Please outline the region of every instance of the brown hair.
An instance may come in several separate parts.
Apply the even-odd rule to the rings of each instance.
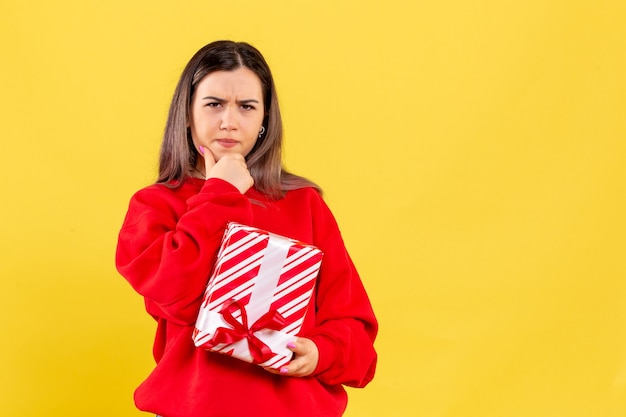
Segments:
[[[320,187],[305,178],[289,173],[283,168],[281,160],[283,131],[281,115],[273,79],[269,67],[260,52],[252,46],[244,42],[216,41],[201,48],[191,59],[184,69],[174,93],[170,107],[160,152],[158,182],[178,186],[189,176],[190,168],[195,166],[198,153],[192,142],[190,131],[187,126],[191,102],[196,86],[208,74],[217,71],[232,71],[242,67],[248,68],[258,76],[261,82],[265,113],[263,123],[266,132],[257,140],[255,145],[246,158],[247,164],[257,190],[273,198],[283,197],[286,191],[306,187],[313,187],[321,193]]]

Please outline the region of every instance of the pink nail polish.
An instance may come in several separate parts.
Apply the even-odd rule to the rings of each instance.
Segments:
[[[289,342],[287,345],[287,347],[292,349],[296,347],[296,344],[293,342]]]
[[[288,368],[286,367],[282,367],[281,369],[280,367],[280,372],[281,374],[285,374],[288,373]]]
[[[203,146],[199,146],[199,151],[203,156],[204,154],[204,150]]]

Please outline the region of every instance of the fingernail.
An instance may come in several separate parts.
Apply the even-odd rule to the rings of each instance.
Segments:
[[[281,369],[280,367],[280,372],[281,374],[285,374],[288,373],[288,368],[286,367],[282,367]]]
[[[204,148],[203,146],[199,146],[199,151],[203,156],[204,154]]]
[[[289,342],[287,345],[288,348],[292,348],[292,349],[296,347],[296,344],[293,342]]]

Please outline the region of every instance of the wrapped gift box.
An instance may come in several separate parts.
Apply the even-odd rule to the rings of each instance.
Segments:
[[[294,340],[302,325],[322,261],[322,252],[313,246],[255,228],[231,222],[226,229],[213,271],[208,283],[193,334],[195,346],[236,357],[242,360],[263,366],[278,369],[292,359],[292,353],[286,345]]]

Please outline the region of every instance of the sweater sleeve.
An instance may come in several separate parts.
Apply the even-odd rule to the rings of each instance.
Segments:
[[[307,336],[315,342],[319,351],[319,362],[314,374],[321,381],[329,385],[340,384],[356,387],[364,387],[374,376],[377,359],[377,355],[373,345],[378,329],[378,325],[369,299],[355,267],[347,252],[335,219],[326,205],[320,197],[319,204],[319,216],[314,217],[317,246],[324,251],[324,258],[318,279],[316,303],[316,326]]]
[[[128,211],[119,235],[116,256],[116,268],[129,282],[136,291],[145,297],[148,313],[182,325],[189,325],[195,322],[199,306],[226,224],[230,221],[247,222],[253,217],[249,200],[229,183],[218,179],[207,180],[199,192],[186,200],[178,195],[176,190],[172,190],[162,185],[155,185],[142,190],[135,194],[130,202]]]

